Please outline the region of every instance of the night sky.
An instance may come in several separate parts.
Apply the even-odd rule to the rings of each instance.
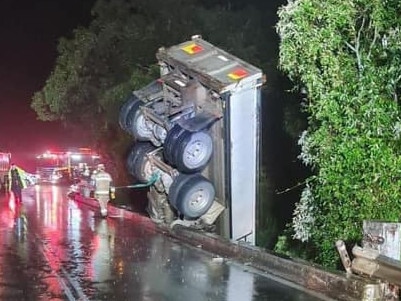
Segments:
[[[77,141],[71,142],[72,137],[71,133],[66,132],[60,123],[38,121],[35,113],[30,107],[32,97],[35,92],[41,90],[52,70],[57,56],[57,47],[58,39],[63,36],[71,36],[72,30],[79,25],[87,25],[91,19],[90,10],[95,0],[33,0],[29,1],[3,0],[0,12],[0,35],[2,39],[0,51],[0,150],[13,152],[15,160],[24,160],[47,148],[65,146],[74,142],[83,147],[84,141]]]

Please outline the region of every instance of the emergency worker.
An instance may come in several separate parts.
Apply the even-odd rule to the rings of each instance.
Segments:
[[[90,173],[90,170],[87,164],[85,162],[84,166],[83,175],[84,179],[88,181],[89,183],[91,175]]]
[[[8,175],[8,180],[9,182],[8,187],[9,191],[12,191],[14,195],[15,200],[19,202],[22,202],[22,189],[26,188],[26,173],[22,168],[18,167],[13,163],[12,162]]]
[[[97,173],[93,175],[94,185],[95,192],[94,190],[95,197],[98,201],[100,206],[100,212],[102,217],[107,217],[107,205],[110,199],[110,191],[112,182],[112,178],[110,174],[105,171],[105,167],[104,164],[98,164],[97,169]]]
[[[93,186],[95,185],[95,179],[96,175],[99,171],[99,165],[100,165],[102,164],[98,164],[96,169],[94,169],[90,177],[90,185]]]

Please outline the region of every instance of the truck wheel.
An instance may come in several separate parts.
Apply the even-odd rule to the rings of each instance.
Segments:
[[[175,178],[173,183],[170,188],[169,193],[169,200],[171,205],[187,218],[192,219],[198,218],[207,212],[213,204],[215,196],[215,190],[213,184],[206,178],[199,174],[188,175],[182,174]]]
[[[133,106],[137,105],[140,101],[136,96],[132,95],[131,95],[121,107],[120,109],[119,116],[119,124],[122,129],[126,131],[128,131],[128,127],[127,124],[128,120],[128,116]]]
[[[172,150],[173,156],[173,161],[175,165],[178,170],[184,173],[193,173],[198,172],[204,169],[208,163],[212,155],[213,149],[213,141],[209,133],[205,131],[193,132],[186,131],[177,138]]]
[[[153,129],[147,125],[146,119],[144,115],[141,111],[139,106],[137,106],[135,114],[132,110],[132,116],[134,116],[133,119],[130,131],[131,131],[132,136],[134,136],[136,140],[141,141],[149,141],[153,134]],[[142,101],[141,104],[143,104]]]
[[[170,205],[176,209],[177,209],[177,203],[176,205],[177,195],[179,191],[180,191],[182,186],[189,180],[195,176],[195,174],[190,175],[184,174],[180,174],[176,177],[175,177],[169,189],[168,194],[168,199],[170,203]]]
[[[146,155],[156,148],[150,143],[146,142],[141,143],[136,143],[132,149],[129,155],[127,160],[127,164],[128,170],[132,176],[133,176],[140,182],[145,183],[149,181],[152,174],[151,165]]]
[[[127,132],[136,138],[135,135],[134,129],[135,125],[135,119],[137,112],[138,114],[139,108],[142,104],[143,106],[143,101],[137,98],[133,105],[131,107],[127,115],[126,121],[125,123],[127,128]]]
[[[164,149],[163,147],[164,156],[165,160],[169,163],[175,166],[175,162],[173,160],[173,145],[174,145],[177,138],[185,131],[179,124],[175,124],[168,132],[164,141]]]

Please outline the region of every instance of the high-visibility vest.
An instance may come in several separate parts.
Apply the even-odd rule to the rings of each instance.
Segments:
[[[24,170],[16,166],[14,167],[16,168],[22,187],[20,188],[25,188],[27,187],[26,180],[26,174]],[[8,173],[8,177],[9,185],[8,189],[12,190],[12,180],[11,176],[12,176],[11,168],[10,168]]]
[[[110,174],[104,171],[99,171],[94,177],[95,190],[95,194],[109,194],[112,180]]]

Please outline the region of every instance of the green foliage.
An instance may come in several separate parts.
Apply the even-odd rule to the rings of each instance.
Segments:
[[[96,45],[97,37],[83,28],[75,30],[75,40],[60,39],[58,50],[60,54],[57,60],[57,63],[51,75],[48,79],[44,88],[40,91],[34,94],[33,100],[31,106],[37,113],[40,120],[55,120],[60,119],[64,120],[68,117],[76,117],[76,111],[79,108],[81,114],[90,112],[95,102],[96,96],[98,92],[96,85],[92,85],[93,77],[88,73],[89,65],[87,61],[90,56],[91,51]]]
[[[313,246],[306,243],[303,243],[298,240],[292,239],[292,235],[288,232],[284,232],[283,235],[280,235],[274,248],[274,253],[280,254],[288,256],[292,258],[300,258],[304,260],[308,261],[314,258],[315,253],[314,252],[315,250]]]
[[[328,266],[334,266],[337,260],[334,244],[337,239],[358,242],[362,234],[362,221],[366,219],[378,219],[398,222],[401,209],[401,181],[399,167],[401,163],[400,118],[399,99],[401,72],[401,19],[398,13],[401,8],[400,1],[373,1],[367,0],[341,1],[293,0],[280,9],[277,29],[281,39],[280,48],[280,66],[295,83],[306,88],[308,97],[303,105],[309,117],[308,129],[300,139],[302,150],[300,158],[314,169],[316,177],[310,184],[311,206],[310,213],[314,219],[313,227],[309,227],[310,239],[319,249],[317,261]]]

